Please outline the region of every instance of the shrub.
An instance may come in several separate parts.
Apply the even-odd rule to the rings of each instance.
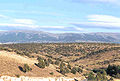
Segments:
[[[52,73],[51,71],[50,75],[54,75],[53,71]]]
[[[77,69],[73,68],[71,69],[71,73],[76,74],[76,70]]]
[[[95,76],[93,72],[90,72],[88,75],[88,79],[87,77],[88,81],[92,81],[95,80]]]
[[[38,57],[37,60],[39,61],[44,60],[42,57]]]
[[[60,68],[60,73],[64,75],[66,75],[64,74],[68,72],[68,70],[66,68],[65,64],[62,62],[61,61]]]
[[[65,73],[69,73],[69,69],[67,68],[65,68]]]
[[[55,62],[55,65],[59,65],[60,63],[57,59]]]
[[[106,71],[103,69],[93,69],[94,74],[95,73],[99,72],[104,75],[107,75]]]
[[[24,64],[23,71],[24,72],[28,72],[32,70],[32,68],[30,68],[28,64]]]
[[[76,72],[81,73],[82,73],[82,69],[79,67],[73,67],[71,71],[71,73],[76,74]]]
[[[14,75],[18,78],[21,76],[18,74]]]
[[[53,62],[49,57],[48,62],[51,64],[53,64]]]
[[[67,67],[70,69],[71,69],[71,65],[68,63]]]
[[[40,60],[42,61],[39,61],[38,66],[40,68],[45,68],[45,64],[44,60]]]
[[[119,75],[117,74],[120,74],[120,66],[113,65],[109,65],[107,68],[107,70],[106,71],[108,75],[109,73],[109,75],[114,77]]]
[[[45,66],[49,66],[49,62],[46,60],[44,60],[45,64]]]
[[[108,81],[107,77],[105,76],[107,75],[102,74],[99,72],[98,71],[95,75],[93,72],[90,72],[88,75],[88,79],[87,77],[88,81]]]

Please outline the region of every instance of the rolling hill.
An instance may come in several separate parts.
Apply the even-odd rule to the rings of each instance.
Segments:
[[[93,70],[97,71],[98,70],[99,72],[99,69],[103,70],[107,72],[106,68],[107,69],[109,65],[116,65],[114,66],[116,69],[117,65],[120,65],[120,44],[106,43],[21,43],[17,44],[0,44],[0,66],[1,64],[0,71],[1,75],[0,76],[12,76],[17,77],[19,74],[19,76],[38,77],[71,77],[71,78],[86,77],[88,73],[93,72]],[[27,72],[25,72],[19,68],[20,65],[23,69],[24,64],[28,64],[32,70]],[[48,61],[49,65],[47,65],[49,66],[45,65],[45,68],[40,68],[37,63],[41,63],[43,62],[46,64]],[[115,77],[113,78],[120,77],[115,74],[114,76],[110,76],[108,72],[106,75],[106,77],[107,75],[109,80],[110,78],[108,77]],[[42,61],[38,60],[41,59]],[[70,66],[70,67],[68,66],[69,64]],[[53,74],[50,73],[53,72]],[[75,70],[75,74],[74,72]],[[64,73],[65,71],[65,75]]]

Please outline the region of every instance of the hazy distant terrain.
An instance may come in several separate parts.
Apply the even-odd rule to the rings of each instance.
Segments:
[[[42,43],[43,41],[43,43],[50,42],[48,43],[53,42],[66,42],[64,43],[69,42],[107,42],[116,43],[120,43],[120,33],[69,33],[55,34],[46,32],[38,31],[40,32],[36,31],[3,31],[1,32],[0,33],[0,43],[19,43],[34,42],[38,42]]]

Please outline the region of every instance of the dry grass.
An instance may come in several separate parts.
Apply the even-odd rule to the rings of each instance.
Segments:
[[[13,76],[18,75],[25,76],[40,77],[52,77],[59,76],[57,77],[62,76],[60,73],[56,72],[56,68],[52,65],[49,65],[51,66],[44,68],[46,69],[42,69],[38,68],[35,64],[34,66],[34,63],[37,63],[37,59],[36,61],[35,58],[33,59],[26,57],[21,56],[16,54],[13,52],[0,51],[0,71],[1,75],[0,76],[6,75]],[[18,67],[18,66],[22,66],[26,63],[27,64],[29,64],[32,69],[32,71],[27,73],[25,73],[21,71],[20,70]],[[53,72],[54,72],[55,75],[51,75],[48,73]]]
[[[40,48],[38,44],[38,47],[33,47],[34,48],[33,51],[36,48],[37,52],[39,49],[39,52],[35,53],[33,52],[29,52],[30,54],[30,56],[34,56],[34,58],[30,58],[25,56],[19,56],[21,55],[14,53],[16,52],[12,52],[0,51],[0,65],[1,65],[0,69],[0,73],[3,75],[8,75],[12,76],[19,75],[25,76],[40,77],[58,77],[63,76],[63,75],[56,71],[56,66],[51,64],[50,66],[45,68],[46,69],[41,69],[37,67],[34,63],[38,63],[37,62],[36,58],[39,56],[44,57],[42,58],[48,59],[49,57],[45,56],[48,55],[54,57],[52,58],[51,58],[54,62],[55,60],[54,58],[60,58],[60,56],[63,61],[69,61],[70,63],[73,67],[78,65],[79,66],[83,66],[83,73],[81,74],[78,73],[75,75],[71,73],[66,74],[66,76],[71,77],[79,77],[83,74],[90,71],[91,70],[95,68],[99,68],[106,67],[110,64],[116,64],[120,65],[120,49],[116,50],[112,50],[100,53],[96,53],[95,55],[90,55],[89,57],[82,59],[78,60],[74,62],[72,60],[77,58],[84,57],[87,52],[89,55],[89,52],[96,51],[106,48],[116,47],[120,47],[120,45],[102,44],[99,45],[99,44],[65,44],[63,48],[63,44],[58,45],[56,44],[45,44],[45,45],[43,44],[44,49],[43,49],[41,45]],[[27,73],[23,73],[23,72],[19,70],[18,66],[22,66],[27,63],[28,64],[29,64],[32,69],[32,71]],[[28,45],[27,43],[27,47],[23,47],[25,46],[24,45],[20,45],[19,50],[23,51],[25,50],[20,50],[24,48],[26,49],[28,50],[26,51],[31,50],[27,48],[28,46],[29,47],[29,43]],[[80,51],[75,51],[79,49],[84,49],[85,53],[83,53]],[[59,50],[59,52],[55,52],[54,48],[60,48],[61,50],[57,49]],[[105,61],[109,61],[109,63],[104,64]],[[51,72],[55,73],[53,74],[55,75],[50,75]],[[72,56],[63,56],[67,54]],[[75,56],[75,54],[78,54],[78,56]],[[34,46],[32,43],[31,47],[32,45]],[[45,51],[40,51],[42,50],[43,50]],[[61,54],[65,53],[64,54],[64,55]],[[10,46],[12,46],[11,44]],[[68,51],[66,51],[67,49]],[[52,54],[51,52],[52,50]],[[16,45],[15,46],[16,48]],[[69,47],[69,50],[68,49]]]

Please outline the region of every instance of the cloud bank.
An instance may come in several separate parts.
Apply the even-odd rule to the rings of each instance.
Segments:
[[[65,31],[63,32],[68,31],[85,31],[81,28],[75,27],[76,26],[72,26],[68,27],[70,26],[55,25],[51,26],[50,24],[50,26],[44,25],[39,25],[38,22],[40,22],[32,19],[28,19],[22,18],[24,19],[20,18],[22,19],[16,18],[15,18],[3,15],[0,15],[0,18],[3,18],[1,19],[7,21],[3,23],[0,23],[0,30],[33,30],[48,31]],[[9,22],[10,21],[12,22]]]
[[[107,15],[89,15],[88,17],[87,15],[87,20],[89,21],[85,22],[80,22],[70,23],[73,25],[79,27],[92,28],[101,28],[105,29],[103,28],[107,29],[105,28],[110,29],[120,29],[120,18],[118,17]]]

